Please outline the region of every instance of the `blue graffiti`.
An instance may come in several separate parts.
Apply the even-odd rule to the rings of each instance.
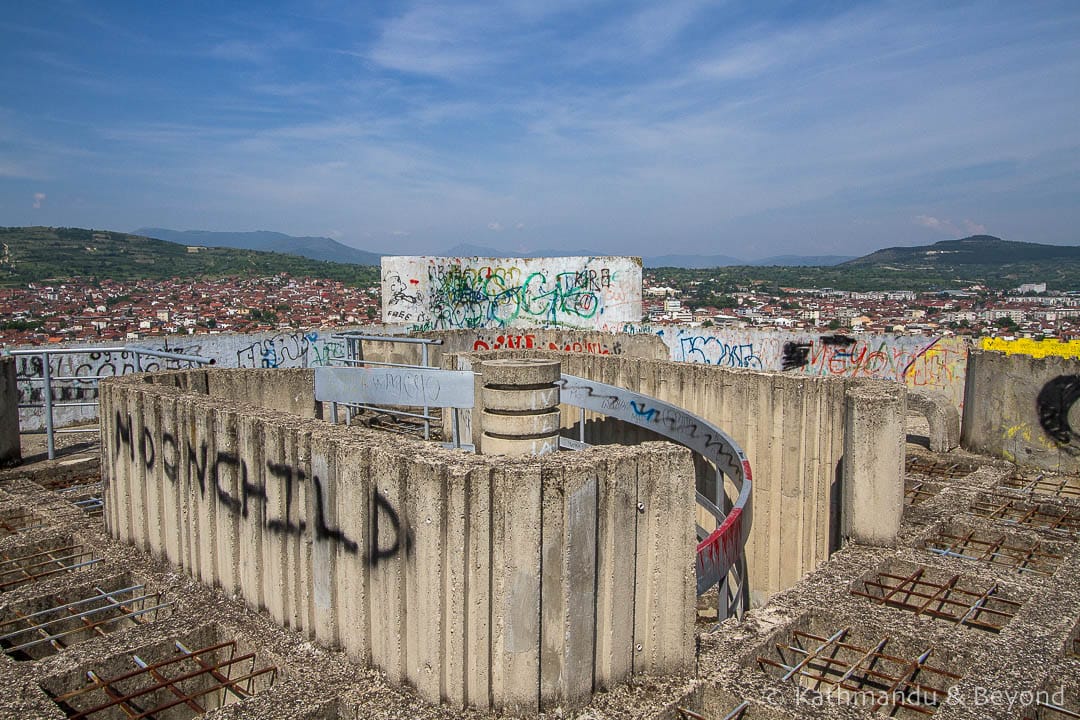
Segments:
[[[755,354],[751,343],[729,344],[716,337],[708,336],[692,336],[680,338],[680,346],[684,361],[738,368],[762,369],[763,365],[761,359]],[[715,344],[715,349],[708,346]]]
[[[636,415],[643,417],[651,423],[658,413],[657,408],[649,408],[644,405],[639,406],[636,401],[631,401],[630,404]]]

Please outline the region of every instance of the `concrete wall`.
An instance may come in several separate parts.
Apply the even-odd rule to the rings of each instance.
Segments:
[[[18,409],[19,396],[16,383],[15,362],[13,358],[0,358],[0,467],[17,463],[21,460],[21,451]]]
[[[561,357],[564,373],[612,384],[664,400],[689,410],[727,431],[745,452],[753,468],[753,524],[746,550],[752,599],[757,603],[790,586],[825,561],[840,539],[841,463],[844,453],[845,381],[835,378],[759,373],[705,365],[632,359],[624,357],[534,352],[530,356]],[[479,359],[512,356],[521,352],[500,351],[447,360],[447,366],[469,365]],[[635,426],[626,426],[625,443],[638,442],[645,434]],[[612,423],[606,423],[606,438],[620,441]],[[577,419],[576,411],[564,407],[564,416],[570,424]],[[898,439],[903,437],[902,415],[899,425],[891,428]]]
[[[384,322],[406,324],[417,330],[542,327],[551,326],[585,329],[606,329],[640,321],[642,315],[641,284],[642,275],[640,258],[606,257],[511,258],[397,256],[382,258],[382,317]]]
[[[709,328],[668,327],[643,328],[637,330],[657,334],[669,348],[671,360],[741,368],[851,379],[871,378],[893,380],[916,390],[939,392],[947,396],[958,410],[962,407],[968,343],[966,339],[886,334],[855,334],[848,332],[781,331],[722,327]]]
[[[428,701],[522,712],[583,702],[596,689],[612,687],[635,673],[685,672],[693,666],[694,587],[692,462],[687,451],[666,443],[600,448],[527,460],[456,453],[429,443],[301,417],[272,408],[314,406],[310,396],[300,397],[300,378],[311,384],[313,371],[213,370],[113,378],[102,383],[103,468],[107,528],[114,537],[134,544],[233,594],[323,644],[343,647],[354,659],[377,666],[393,681],[411,685]],[[256,387],[278,378],[289,380],[280,394]]]
[[[1080,396],[1080,360],[1055,356],[1037,358],[1023,354],[1006,355],[998,352],[973,351],[970,358],[967,379],[967,400],[962,423],[961,446],[974,452],[1002,457],[1018,464],[1065,472],[1077,472],[1080,468],[1080,406],[1075,405]]]

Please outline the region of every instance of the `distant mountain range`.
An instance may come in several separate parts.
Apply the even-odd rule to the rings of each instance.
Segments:
[[[1027,282],[1046,282],[1054,289],[1080,291],[1080,247],[1005,241],[995,237],[982,235],[921,246],[889,248],[836,265],[833,256],[783,256],[760,260],[751,265],[732,265],[739,260],[722,256],[665,256],[644,259],[647,265],[673,267],[672,275],[718,277],[733,285],[764,281],[778,287],[832,287],[840,289],[958,289],[974,283],[1005,289]],[[366,264],[326,262],[291,253],[219,247],[220,233],[175,233],[180,242],[102,230],[38,227],[0,227],[0,286],[74,277],[126,280],[179,277],[216,278],[237,275],[248,277],[284,274],[340,280],[364,288],[378,283],[377,254],[348,248],[326,238],[317,238],[362,255]],[[446,254],[457,256],[543,256],[572,254],[576,251],[508,253],[481,246],[459,245]],[[243,233],[270,242],[311,241],[272,233]],[[692,263],[705,263],[705,270],[686,267]],[[174,234],[144,229],[142,233]],[[579,250],[575,253],[587,256],[595,254]]]
[[[749,261],[726,255],[673,255],[643,257],[643,265],[650,268],[661,267],[675,267],[695,269],[732,266],[833,266],[854,259],[854,256],[838,256],[834,255],[816,256],[780,255]],[[584,250],[539,250],[527,252],[509,252],[482,246],[467,244],[459,244],[449,249],[445,254],[449,256],[512,257],[532,257],[589,256],[597,255],[594,251]]]
[[[960,239],[941,241],[932,245],[895,247],[879,250],[868,255],[847,261],[844,265],[853,267],[890,265],[932,267],[940,268],[971,265],[998,266],[1019,263],[1070,261],[1080,260],[1080,246],[1051,245],[1003,240],[991,235],[976,235]]]
[[[369,252],[345,245],[328,237],[314,236],[297,237],[270,231],[236,232],[219,232],[196,230],[180,231],[161,228],[139,228],[134,234],[189,246],[220,247],[292,254],[320,261],[366,265],[379,265],[382,254]]]

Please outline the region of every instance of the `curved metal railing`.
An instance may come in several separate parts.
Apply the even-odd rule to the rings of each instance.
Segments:
[[[561,381],[561,403],[582,407],[653,431],[700,454],[717,472],[712,497],[697,491],[697,501],[716,521],[716,528],[710,531],[698,524],[697,568],[697,594],[702,595],[718,584],[718,611],[720,620],[733,615],[741,616],[748,606],[748,589],[744,548],[751,526],[751,500],[752,476],[750,464],[742,450],[728,434],[708,421],[672,404],[619,387],[564,374]],[[736,491],[732,500],[725,489],[725,476]]]

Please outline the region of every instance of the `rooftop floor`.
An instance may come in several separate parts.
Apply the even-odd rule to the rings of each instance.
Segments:
[[[1002,463],[959,452],[943,456],[909,444],[906,509],[899,547],[846,546],[815,572],[743,619],[717,625],[701,614],[697,676],[692,678],[641,678],[617,691],[598,694],[590,706],[573,713],[548,712],[547,717],[679,719],[861,718],[876,712],[895,717],[976,718],[1080,718],[1080,478],[1021,471]],[[192,717],[206,710],[212,718],[452,718],[489,716],[432,707],[336,652],[319,647],[219,590],[208,588],[137,549],[114,542],[104,532],[99,504],[100,480],[96,446],[85,443],[67,448],[51,463],[27,447],[30,463],[0,473],[0,708],[0,718]]]

